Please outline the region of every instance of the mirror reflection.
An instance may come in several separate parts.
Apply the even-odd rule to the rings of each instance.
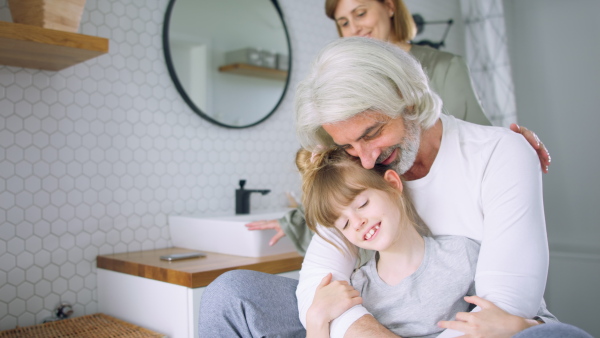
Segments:
[[[291,60],[291,51],[286,28],[275,0],[171,0],[166,12],[163,41],[166,61],[172,78],[182,97],[194,111],[204,118],[223,127],[242,128],[255,125],[263,121],[273,113],[282,99],[287,87]]]

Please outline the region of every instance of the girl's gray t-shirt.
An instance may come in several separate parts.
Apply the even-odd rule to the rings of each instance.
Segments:
[[[363,266],[355,271],[351,277],[351,285],[360,292],[363,299],[363,306],[384,326],[401,337],[435,337],[443,330],[436,325],[440,320],[454,320],[456,313],[469,311],[471,305],[464,301],[463,297],[469,295],[475,295],[475,286],[474,279],[480,245],[476,241],[460,236],[436,236],[434,237],[424,237],[425,243],[425,253],[421,265],[414,273],[402,280],[399,284],[392,286],[387,284],[379,277],[376,267],[376,255]]]

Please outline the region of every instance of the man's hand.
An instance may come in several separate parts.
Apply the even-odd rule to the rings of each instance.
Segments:
[[[248,230],[264,230],[271,229],[276,230],[276,234],[273,236],[269,242],[269,246],[272,246],[278,242],[282,237],[286,236],[279,224],[278,220],[261,220],[245,224]]]
[[[548,173],[548,169],[551,162],[551,158],[548,150],[545,146],[540,140],[538,136],[532,131],[522,126],[521,126],[514,123],[510,125],[510,129],[515,132],[522,134],[525,138],[531,145],[537,153],[540,160],[542,170],[544,173]]]
[[[494,338],[508,338],[513,336],[519,332],[530,327],[538,324],[538,322],[509,314],[492,303],[484,299],[477,296],[464,297],[464,300],[480,307],[482,311],[476,312],[461,312],[457,313],[455,321],[442,321],[437,324],[443,328],[456,330],[464,333],[465,335],[460,337],[471,338],[479,337]]]

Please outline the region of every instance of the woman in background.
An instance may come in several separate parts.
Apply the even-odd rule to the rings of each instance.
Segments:
[[[414,45],[410,43],[416,35],[417,29],[411,14],[402,0],[325,0],[325,13],[330,19],[334,20],[340,37],[362,36],[390,42],[408,52],[420,62],[429,79],[431,87],[442,99],[444,112],[462,120],[482,125],[492,125],[485,115],[473,88],[468,68],[462,57],[426,46]],[[262,220],[245,224],[249,230],[261,230],[272,229],[276,231],[269,244],[274,245],[280,238],[287,236],[294,244],[298,252],[304,256],[313,234],[306,226],[303,206],[290,211],[280,220]],[[522,134],[537,152],[540,159],[542,170],[547,174],[550,161],[549,153],[535,134],[526,128],[513,124],[511,129]]]

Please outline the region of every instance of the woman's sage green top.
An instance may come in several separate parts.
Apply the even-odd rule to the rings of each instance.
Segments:
[[[443,102],[443,112],[465,121],[483,125],[491,125],[488,119],[484,114],[480,103],[474,91],[467,66],[462,57],[426,46],[412,45],[410,52],[421,64],[429,79],[431,87],[441,98]],[[296,248],[301,255],[305,254],[313,234],[306,225],[303,206],[289,212],[282,218],[277,221],[288,238],[295,244]]]

